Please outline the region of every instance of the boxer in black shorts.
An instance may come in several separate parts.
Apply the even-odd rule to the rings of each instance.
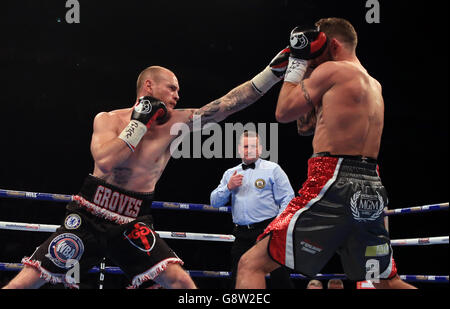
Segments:
[[[136,286],[143,281],[153,278],[159,284],[165,288],[196,288],[195,284],[185,270],[180,266],[181,261],[154,232],[149,211],[152,195],[138,192],[154,192],[157,183],[171,157],[171,149],[181,141],[180,124],[191,130],[209,123],[220,122],[230,115],[258,101],[269,89],[283,78],[287,65],[288,48],[276,55],[269,65],[252,79],[236,87],[223,96],[200,108],[176,109],[179,87],[178,80],[173,72],[160,66],[151,66],[145,69],[139,74],[136,85],[136,99],[131,107],[96,114],[93,124],[93,131],[90,150],[94,161],[94,169],[91,176],[87,178],[82,190],[67,207],[68,211],[64,225],[42,245],[34,255],[24,260],[26,267],[4,288],[38,288],[47,282],[64,280],[62,275],[70,261],[80,261],[83,272],[96,262],[103,252],[119,265],[132,280],[132,286]],[[193,124],[197,119],[199,126]]]
[[[259,238],[259,242],[243,255],[238,266],[237,288],[265,288],[265,275],[283,264],[309,276],[316,275],[336,251],[340,256],[345,273],[352,280],[371,280],[376,288],[415,288],[400,279],[393,261],[389,237],[383,225],[383,210],[387,203],[386,192],[377,174],[377,163],[384,123],[384,103],[380,83],[370,76],[356,56],[357,36],[355,29],[348,21],[340,18],[325,18],[318,21],[315,26],[308,29],[294,28],[290,36],[290,58],[283,85],[280,91],[275,114],[278,121],[284,123],[296,121],[299,135],[314,135],[312,143],[314,155],[308,162],[308,178],[299,191],[300,196],[293,199],[283,212],[271,223]]]
[[[43,278],[53,283],[63,283],[70,287],[78,287],[73,277],[67,275],[68,270],[73,266],[70,261],[76,260],[79,264],[80,274],[84,274],[95,265],[105,256],[111,260],[124,271],[131,281],[131,287],[137,288],[144,281],[153,280],[172,263],[184,264],[178,257],[158,235],[154,230],[152,216],[148,214],[153,198],[153,193],[139,193],[123,190],[89,174],[85,181],[79,194],[75,196],[73,201],[68,204],[64,224],[43,243],[34,253],[31,257],[24,258],[22,262],[27,265],[37,268],[42,274]]]

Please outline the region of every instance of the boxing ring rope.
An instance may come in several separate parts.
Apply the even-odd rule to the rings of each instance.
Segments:
[[[219,234],[209,234],[201,233],[181,232],[159,231],[154,231],[162,238],[169,239],[179,239],[194,240],[213,241],[232,242],[236,239],[233,235]],[[12,222],[0,221],[0,229],[11,230],[29,231],[40,232],[55,232],[59,225],[39,224],[26,223]]]
[[[194,240],[209,241],[234,242],[235,238],[233,235],[221,234],[194,233],[186,232],[154,231],[162,238],[169,239],[177,239]],[[58,225],[40,224],[24,223],[0,221],[0,229],[41,232],[53,232],[61,226]],[[449,236],[439,236],[437,237],[416,238],[406,239],[401,239],[391,240],[391,246],[410,246],[414,245],[418,246],[427,245],[449,244]]]
[[[399,275],[401,279],[406,281],[413,282],[424,282],[449,283],[449,276],[441,276],[419,275]],[[197,277],[220,278],[226,279],[231,277],[231,272],[225,271],[211,271],[191,270],[187,270],[188,274],[192,277]],[[19,263],[0,263],[0,271],[11,271],[18,272],[23,268],[23,264]],[[345,274],[317,274],[314,278],[319,280],[336,279],[341,279],[346,280],[347,278]],[[107,266],[104,271],[109,274],[124,275],[123,271],[118,267],[109,267]],[[301,279],[303,280],[312,279],[307,277],[300,274],[290,274],[291,279]],[[88,273],[95,274],[99,273],[100,271],[99,267],[94,267],[88,271]],[[270,278],[270,275],[266,276]]]
[[[25,191],[20,191],[0,189],[0,197],[6,198],[27,199],[46,201],[61,202],[66,203],[74,200],[72,195],[45,193],[31,192]],[[231,213],[231,207],[227,206],[215,208],[209,205],[205,204],[186,203],[170,202],[153,201],[151,208],[154,209],[176,209],[197,211],[201,211],[222,212]]]
[[[72,195],[20,191],[0,189],[0,197],[8,198],[27,199],[46,201],[61,202],[66,203],[72,201],[73,197]],[[233,235],[180,232],[156,231],[161,238],[209,241],[234,242],[235,238]],[[152,209],[168,209],[200,211],[231,213],[231,207],[227,206],[217,208],[204,204],[153,201],[152,205]],[[0,229],[25,231],[54,232],[60,225],[40,224],[12,222],[0,221]],[[436,237],[432,237],[391,240],[391,246],[417,246],[447,244],[449,243],[449,236],[440,236]],[[388,216],[411,213],[418,213],[443,210],[448,210],[449,202],[404,208],[385,210],[385,215]],[[413,282],[449,282],[449,276],[419,275],[399,275],[402,280]],[[209,271],[191,270],[187,271],[191,277],[200,277],[229,278],[232,274],[227,271]],[[0,263],[0,271],[20,271],[24,266],[19,263]],[[346,279],[345,274],[318,274],[313,278],[320,279]],[[104,272],[111,274],[123,274],[123,271],[117,267],[105,267]],[[291,274],[291,278],[296,279],[310,279],[300,274]],[[99,267],[93,267],[88,273],[96,273],[100,272]]]
[[[23,191],[0,189],[0,197],[6,198],[27,199],[58,202],[64,202],[66,203],[72,201],[73,196],[64,194],[43,193]],[[171,202],[153,201],[152,205],[152,209],[176,209],[198,211],[203,211],[222,212],[231,213],[231,207],[229,206],[218,207],[216,208],[206,204],[185,203]],[[388,216],[410,213],[418,213],[444,210],[448,210],[450,204],[448,203],[441,203],[397,209],[388,209],[384,211],[385,215]]]

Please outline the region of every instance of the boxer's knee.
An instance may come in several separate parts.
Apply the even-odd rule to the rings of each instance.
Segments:
[[[250,255],[248,251],[243,255],[242,255],[238,263],[238,273],[240,273],[251,272],[252,270],[255,266],[252,262],[251,253]]]
[[[170,264],[164,272],[154,280],[161,285],[166,288],[179,289],[195,289],[196,286],[192,279],[188,274],[180,265],[176,264]]]
[[[269,273],[280,266],[272,260],[269,256],[267,252],[268,244],[268,238],[264,238],[242,256],[239,262],[238,267],[238,271],[245,272],[258,272]]]
[[[245,275],[249,274],[258,273],[262,273],[266,274],[273,270],[271,269],[273,268],[268,269],[264,263],[265,259],[259,256],[256,256],[254,251],[247,251],[240,259],[238,265],[238,273],[245,276]]]
[[[183,289],[194,289],[196,288],[195,284],[192,279],[186,272],[182,270],[183,271],[178,272],[174,279],[171,286],[172,288]]]

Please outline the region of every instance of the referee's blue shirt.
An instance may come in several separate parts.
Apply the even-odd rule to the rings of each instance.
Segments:
[[[255,169],[249,168],[245,170],[242,169],[242,164],[227,170],[224,174],[218,187],[211,193],[210,200],[211,206],[216,207],[224,206],[228,201],[231,194],[232,213],[233,223],[240,225],[246,225],[260,222],[275,217],[282,212],[295,195],[286,173],[281,168],[278,164],[265,160],[259,158],[255,163]],[[229,180],[235,171],[244,176],[242,185],[231,192],[227,186]]]

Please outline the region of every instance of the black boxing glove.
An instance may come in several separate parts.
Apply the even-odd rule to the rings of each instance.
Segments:
[[[297,26],[291,31],[290,38],[290,55],[288,67],[285,77],[285,80],[293,83],[299,83],[303,78],[307,68],[307,60],[313,59],[321,55],[324,51],[327,45],[327,38],[324,33],[317,29],[311,29],[303,30]]]
[[[313,29],[303,30],[299,27],[295,27],[291,32],[290,37],[290,45],[291,57],[307,60],[313,59],[321,55],[324,51],[327,45],[327,37],[324,33],[317,29]]]
[[[150,96],[143,96],[138,99],[138,103],[135,106],[131,116],[131,120],[136,120],[146,125],[147,129],[149,129],[155,120],[162,120],[167,114],[167,109],[165,105],[162,101],[156,99]]]
[[[165,118],[167,114],[167,109],[165,105],[162,101],[156,99],[150,96],[144,96],[139,98],[137,104],[135,105],[131,115],[131,119],[130,122],[121,133],[118,138],[122,139],[129,147],[133,152],[140,141],[147,131],[156,120],[161,120]]]

